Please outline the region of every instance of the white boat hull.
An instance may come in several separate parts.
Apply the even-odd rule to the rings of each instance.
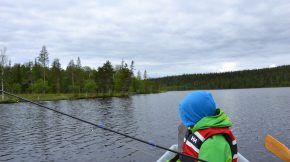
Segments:
[[[155,162],[166,162],[166,160],[169,160],[175,157],[176,155],[175,153],[168,151],[167,151]],[[238,154],[238,162],[249,162],[249,160],[248,160],[243,156],[239,153]],[[173,145],[168,149],[176,151],[178,150],[178,145],[176,144],[174,145]]]

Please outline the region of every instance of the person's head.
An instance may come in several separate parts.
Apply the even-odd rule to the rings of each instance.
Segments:
[[[206,91],[194,91],[189,94],[183,98],[179,105],[179,114],[183,124],[187,127],[190,127],[195,125],[198,121],[204,117],[208,116],[212,116],[216,114],[216,105],[211,93],[210,93]]]

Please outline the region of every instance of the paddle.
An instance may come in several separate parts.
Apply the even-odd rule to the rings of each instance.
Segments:
[[[269,151],[275,155],[283,161],[288,162],[290,162],[290,150],[283,144],[273,137],[271,135],[267,134],[265,138],[265,148],[269,150]]]

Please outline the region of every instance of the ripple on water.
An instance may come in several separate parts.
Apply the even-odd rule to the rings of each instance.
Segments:
[[[0,104],[0,161],[108,161],[131,161],[146,162],[156,160],[164,151],[121,136],[80,122],[37,107],[26,103],[20,103],[16,104]],[[98,99],[90,100],[66,101],[42,102],[44,104],[83,119],[151,142],[162,146],[169,147],[173,144],[177,143],[177,127],[180,122],[178,114],[178,103],[189,91],[181,91],[179,92],[170,92],[158,94],[144,95],[138,95],[127,98]],[[289,146],[290,137],[288,133],[290,130],[290,120],[285,120],[290,118],[289,100],[290,96],[290,88],[270,88],[268,89],[219,90],[215,90],[211,91],[217,103],[230,117],[234,124],[232,129],[237,139],[240,152],[252,161],[277,161],[277,158],[270,154],[263,146],[263,141],[265,134],[269,133],[284,143]]]

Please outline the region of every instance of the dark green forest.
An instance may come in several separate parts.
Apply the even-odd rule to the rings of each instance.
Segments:
[[[168,91],[173,90],[183,90],[206,89],[226,89],[247,88],[251,88],[274,87],[285,87],[290,86],[290,65],[286,65],[273,68],[267,68],[251,70],[247,70],[239,71],[218,73],[198,74],[187,74],[176,76],[170,76],[159,78],[153,79],[149,79],[159,86],[160,90],[164,90]]]
[[[22,64],[15,63],[12,67],[11,61],[7,61],[7,57],[4,50],[1,51],[1,62],[0,67],[4,90],[14,93],[37,94],[58,94],[62,93],[83,94],[105,94],[108,96],[115,96],[144,93],[151,93],[164,91],[179,90],[210,89],[254,88],[269,87],[283,87],[290,86],[290,65],[281,66],[273,68],[269,68],[219,73],[195,74],[187,74],[175,76],[170,76],[158,78],[148,78],[146,70],[142,74],[139,70],[136,75],[134,73],[135,69],[134,60],[128,64],[122,60],[119,65],[113,66],[111,62],[107,61],[101,66],[95,69],[90,67],[81,65],[81,60],[79,57],[74,60],[70,60],[69,64],[63,69],[58,58],[54,58],[49,65],[49,53],[44,45],[35,60]]]
[[[35,60],[22,64],[15,64],[12,66],[7,60],[7,56],[3,55],[1,60],[5,60],[7,61],[1,61],[1,80],[3,79],[4,90],[14,93],[23,93],[32,94],[36,93],[40,94],[53,93],[72,93],[76,94],[87,93],[87,94],[94,93],[105,94],[109,96],[123,95],[127,95],[130,93],[149,93],[156,92],[159,90],[154,87],[153,83],[147,79],[147,73],[145,69],[143,76],[139,70],[136,76],[134,74],[134,61],[131,61],[129,65],[122,60],[119,65],[113,66],[110,61],[106,61],[102,66],[96,69],[86,66],[81,66],[81,60],[79,57],[75,60],[71,60],[65,69],[62,68],[59,58],[53,59],[53,60],[49,67],[49,55],[45,46],[43,46],[38,56],[36,56]]]

